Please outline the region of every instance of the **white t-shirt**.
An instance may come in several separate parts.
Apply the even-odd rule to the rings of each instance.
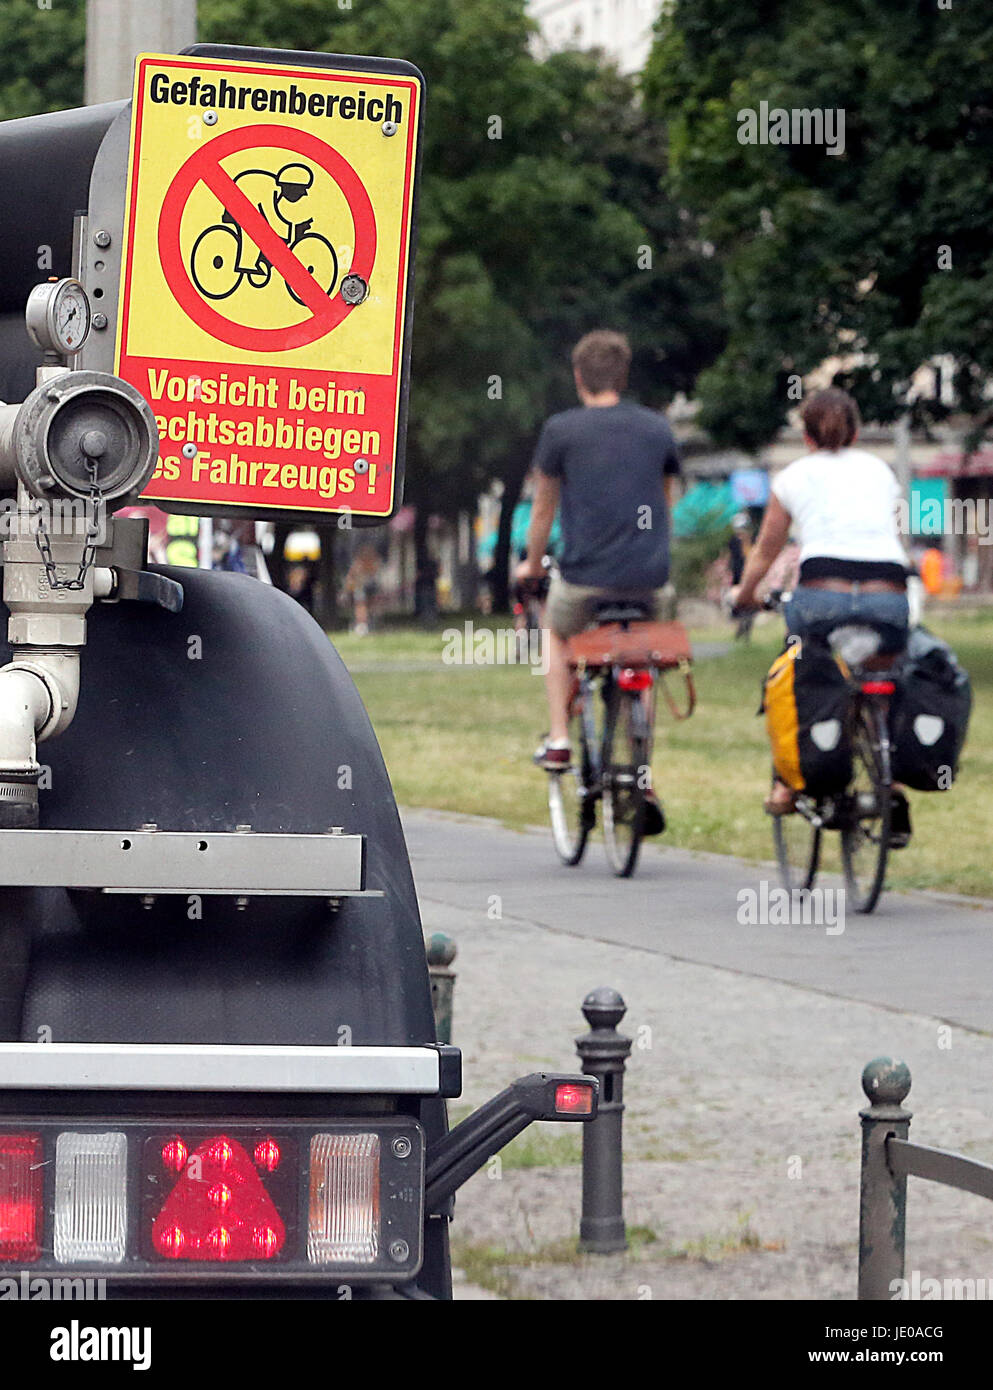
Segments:
[[[907,564],[907,558],[899,536],[896,509],[901,490],[892,469],[882,459],[860,449],[847,448],[837,452],[820,451],[809,453],[790,464],[772,479],[771,490],[793,520],[793,534],[800,546],[800,563],[814,557]]]

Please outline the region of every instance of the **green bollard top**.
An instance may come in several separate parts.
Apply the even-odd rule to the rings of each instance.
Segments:
[[[884,1056],[873,1059],[865,1067],[862,1074],[862,1086],[865,1094],[872,1106],[900,1106],[911,1090],[911,1074],[905,1062]]]
[[[456,943],[444,933],[438,932],[431,935],[426,942],[426,952],[428,964],[435,966],[447,966],[451,964],[457,953]]]
[[[627,1012],[626,1003],[618,991],[610,987],[602,986],[591,991],[583,1001],[581,1008],[584,1016],[591,1029],[614,1029]]]

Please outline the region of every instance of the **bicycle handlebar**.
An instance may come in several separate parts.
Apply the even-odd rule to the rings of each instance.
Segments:
[[[761,611],[770,612],[779,612],[790,595],[779,588],[769,592],[761,601],[748,605],[734,605],[729,609],[729,613],[732,618],[742,617],[747,614]]]
[[[514,583],[513,593],[515,598],[522,601],[527,598],[535,598],[544,599],[547,595],[549,587],[549,580],[547,576],[537,578],[518,580]]]

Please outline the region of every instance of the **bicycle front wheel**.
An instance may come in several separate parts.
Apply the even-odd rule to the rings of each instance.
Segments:
[[[614,687],[609,695],[603,754],[603,807],[604,835],[607,857],[616,876],[629,877],[635,868],[644,832],[645,795],[650,783],[651,736],[646,712],[639,695],[625,693]]]
[[[819,866],[821,843],[821,827],[814,824],[798,809],[791,813],[772,817],[773,840],[782,883],[788,891],[809,889],[813,886]]]
[[[572,751],[572,763],[566,770],[548,772],[548,802],[553,838],[556,850],[563,863],[569,866],[577,865],[583,856],[595,815],[595,802],[591,787],[592,775],[587,739],[581,714],[577,712],[570,719],[570,744]]]
[[[841,842],[842,858],[849,902],[857,913],[871,913],[875,907],[884,886],[891,835],[892,801],[888,737],[884,712],[878,708],[863,706],[858,715],[853,734],[853,781],[849,791]]]

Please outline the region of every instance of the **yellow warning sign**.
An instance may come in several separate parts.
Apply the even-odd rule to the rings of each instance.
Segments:
[[[402,428],[406,296],[409,283],[420,78],[407,64],[383,64],[400,71],[290,66],[189,56],[143,55],[137,60],[117,347],[117,371],[145,394],[158,418],[162,446],[160,464],[145,497],[221,506],[390,515]]]

